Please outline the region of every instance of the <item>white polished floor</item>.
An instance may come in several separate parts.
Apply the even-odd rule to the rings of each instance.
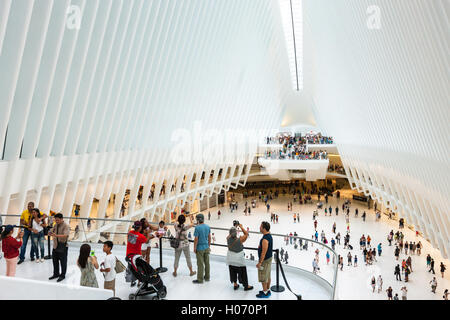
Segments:
[[[337,285],[337,299],[373,299],[380,300],[387,299],[386,289],[391,285],[394,293],[398,293],[401,300],[401,287],[406,285],[408,292],[408,299],[417,299],[428,300],[432,299],[441,300],[445,289],[450,289],[450,260],[442,258],[439,251],[433,248],[427,240],[421,237],[416,237],[414,232],[406,227],[402,230],[407,241],[421,241],[424,246],[421,256],[411,255],[413,272],[412,272],[408,283],[395,280],[394,271],[395,265],[408,257],[402,251],[399,262],[394,259],[394,245],[390,247],[387,240],[387,236],[390,230],[398,231],[398,221],[390,220],[384,214],[380,221],[376,223],[373,209],[367,211],[367,204],[353,200],[350,209],[350,243],[354,248],[351,252],[352,256],[356,253],[358,257],[358,267],[347,266],[347,258],[348,250],[343,250],[343,237],[346,231],[345,217],[342,213],[342,205],[346,192],[342,192],[340,200],[333,198],[329,198],[329,203],[333,208],[333,216],[324,216],[324,208],[319,210],[318,225],[319,240],[323,229],[329,242],[333,236],[332,229],[333,222],[337,223],[337,232],[342,233],[341,244],[336,246],[337,253],[344,256],[344,270],[338,272]],[[291,196],[281,196],[277,199],[270,201],[271,211],[279,215],[279,224],[272,224],[272,233],[284,234],[296,231],[300,237],[310,238],[314,233],[312,213],[316,208],[317,196],[313,196],[313,204],[301,205],[294,203]],[[265,220],[270,222],[270,214],[268,214],[263,202],[258,202],[258,208],[252,210],[250,216],[245,216],[243,212],[244,207],[242,200],[237,211],[230,213],[228,207],[221,208],[222,216],[218,221],[217,216],[217,210],[211,211],[211,220],[206,222],[212,226],[231,227],[233,220],[238,219],[245,227],[249,227],[251,231],[258,231],[260,222]],[[372,237],[372,246],[381,242],[383,248],[382,257],[376,257],[378,261],[371,266],[365,266],[359,244],[359,239],[363,233]],[[303,251],[295,250],[293,245],[288,245],[289,265],[299,265],[312,271],[312,253],[317,247],[310,251],[308,258]],[[431,293],[430,282],[433,276],[426,268],[426,256],[429,252],[434,259],[435,263],[436,278],[438,283],[436,294]],[[327,250],[320,250],[320,259],[321,275],[328,281],[332,280],[332,267],[326,265],[325,255]],[[370,282],[373,275],[377,278],[380,273],[384,281],[382,294],[372,293]],[[445,278],[441,278],[439,267],[441,260],[447,267]],[[300,223],[294,223],[292,213],[300,212]],[[287,211],[287,204],[288,200],[293,203],[293,211]],[[359,218],[354,218],[355,207],[359,207]],[[365,210],[368,215],[364,223],[361,214]],[[341,206],[337,218],[334,212],[337,205]],[[286,249],[285,244],[279,241],[280,245]],[[248,202],[250,205],[251,198],[247,198]],[[350,192],[346,195],[351,198]]]

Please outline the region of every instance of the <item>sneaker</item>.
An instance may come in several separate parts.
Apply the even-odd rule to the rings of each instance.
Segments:
[[[38,257],[36,260],[36,263],[39,263],[40,261],[40,259]]]
[[[50,277],[49,280],[52,280],[61,277],[58,275],[54,275]]]
[[[57,280],[57,282],[60,282],[64,280],[65,278],[65,276],[59,276]]]
[[[244,292],[245,291],[253,290],[254,287],[252,286],[248,286],[244,288]]]
[[[23,260],[19,260],[17,264],[19,265],[25,261]]]
[[[191,281],[196,284],[202,284],[203,282],[204,281],[200,281],[196,279],[196,280]]]
[[[44,262],[44,258],[41,258],[40,261],[42,264]]]
[[[266,295],[263,291],[259,291],[261,292],[255,296],[258,298],[269,298],[271,295],[270,289]]]
[[[31,261],[34,261],[35,260],[34,256],[32,259],[31,257]]]

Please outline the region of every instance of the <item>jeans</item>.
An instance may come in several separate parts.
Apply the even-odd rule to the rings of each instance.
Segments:
[[[45,232],[41,231],[40,232],[36,234],[32,233],[31,237],[32,241],[32,248],[34,251],[36,255],[36,259],[43,258],[44,258],[45,255],[44,250],[44,233]],[[39,257],[39,250],[41,254]]]
[[[66,247],[64,252],[62,253],[58,253],[54,248],[52,252],[53,268],[54,266],[53,275],[56,276],[65,276],[67,268],[67,263],[68,247]],[[61,274],[59,271],[59,266],[61,263]]]
[[[26,246],[27,248],[28,239],[32,237],[31,236],[32,232],[30,230],[26,229],[24,230],[23,243],[20,250],[19,260],[25,260]],[[35,255],[35,253],[34,248],[33,246],[31,247],[30,258],[33,259]]]
[[[200,251],[198,249],[196,253],[197,265],[197,279],[199,282],[203,282],[204,278],[206,280],[210,280],[210,266],[209,259],[210,249],[208,248]]]

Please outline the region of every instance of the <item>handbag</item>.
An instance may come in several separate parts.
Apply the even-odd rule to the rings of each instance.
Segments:
[[[178,249],[180,245],[180,237],[181,233],[183,230],[182,226],[180,226],[181,229],[176,238],[172,236],[170,239],[170,246],[175,249]]]
[[[116,262],[115,267],[114,269],[116,273],[120,273],[126,270],[127,269],[123,263],[116,257]]]

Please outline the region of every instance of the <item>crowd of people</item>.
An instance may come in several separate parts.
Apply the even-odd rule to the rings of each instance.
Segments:
[[[403,218],[399,223],[399,229],[395,234],[392,229],[387,236],[387,241],[390,246],[395,245],[394,256],[396,260],[400,260],[400,255],[404,254],[405,256],[401,263],[395,266],[394,274],[397,281],[403,281],[406,283],[410,281],[410,276],[413,271],[412,260],[411,256],[420,256],[423,246],[421,241],[408,241],[404,239],[404,235],[401,230],[404,226],[405,222]],[[374,239],[369,235],[362,234],[359,238],[359,254],[362,258],[365,266],[371,265],[377,262],[377,257],[381,256],[383,251],[383,246],[381,242],[374,243]],[[351,200],[346,200],[342,206],[342,211],[345,217],[346,225],[345,235],[343,238],[343,249],[349,250],[347,254],[347,267],[358,267],[358,252],[353,253],[354,248],[350,243],[350,220]],[[331,240],[329,241],[326,234],[322,229],[319,235],[317,215],[319,215],[318,210],[314,210],[313,215],[313,227],[314,233],[310,239],[325,244],[330,244],[334,251],[337,245],[341,245],[342,234],[337,231],[337,225],[334,221],[331,231]],[[291,232],[286,235],[284,239],[286,247],[293,246],[293,250],[307,250],[308,246],[308,241],[298,238],[296,232]],[[383,279],[381,275],[373,276],[371,282],[372,292],[382,293]],[[320,272],[320,268],[319,257],[320,251],[317,247],[312,263],[312,271],[315,275]],[[333,215],[338,216],[340,211],[338,206],[333,210],[331,206],[324,209],[324,216],[332,217]],[[435,274],[434,263],[434,259],[428,254],[426,258],[426,262],[429,273]],[[399,294],[393,292],[391,285],[386,291],[388,299],[393,300],[398,300]],[[288,250],[281,248],[281,262],[288,263]],[[338,255],[337,262],[339,270],[343,271],[344,267],[344,256]],[[438,284],[434,276],[430,282],[431,292],[436,293],[436,289]],[[408,290],[406,285],[401,288],[400,293],[402,300],[406,300]],[[446,266],[442,261],[439,266],[439,270],[443,279],[446,270]],[[366,217],[365,210],[360,216],[358,208],[355,208],[355,218],[360,217],[365,221]],[[293,213],[293,223],[300,222],[299,215]],[[325,255],[327,265],[330,261],[330,253],[328,250]],[[446,289],[443,296],[444,299],[448,299],[448,290]],[[288,201],[288,211],[292,210],[292,203]],[[375,220],[379,220],[378,212]],[[273,212],[272,215],[277,216]]]
[[[345,174],[345,170],[343,166],[335,164],[330,164],[328,167],[328,171],[331,172],[335,172],[341,174]]]
[[[196,279],[192,281],[195,284],[200,284],[211,281],[210,262],[210,258],[211,246],[214,242],[214,233],[211,233],[211,228],[205,222],[205,218],[203,214],[197,214],[195,218],[197,223],[191,224],[186,224],[186,219],[184,215],[179,215],[175,227],[175,238],[177,240],[173,246],[175,254],[173,277],[177,277],[177,271],[179,267],[179,261],[182,253],[184,254],[187,266],[190,272],[190,276],[196,275]],[[240,283],[245,291],[253,290],[253,286],[249,285],[246,266],[244,248],[244,243],[249,238],[248,228],[246,229],[237,221],[235,221],[226,239],[228,249],[226,258],[230,279],[230,281],[233,285],[234,290],[238,289]],[[262,290],[255,296],[258,298],[267,298],[271,296],[270,287],[270,279],[273,250],[273,240],[270,234],[270,223],[263,221],[260,226],[260,231],[262,235],[258,249],[258,262],[256,266],[258,269],[258,280],[262,286]],[[136,255],[140,255],[149,263],[149,256],[142,246],[146,244],[150,243],[152,227],[145,218],[134,223],[132,229],[128,234],[128,238],[126,256]],[[197,271],[194,272],[190,255],[190,243],[188,233],[190,228],[195,228],[194,232],[193,251],[196,257],[197,267]],[[136,281],[132,281],[131,286],[135,285]],[[238,235],[242,232],[242,236]]]
[[[328,144],[333,143],[332,137],[324,137],[320,134],[308,134],[304,136],[298,135],[293,136],[291,135],[284,135],[282,134],[275,137],[267,137],[267,144],[272,144],[274,143],[282,145],[278,150],[267,150],[263,156],[267,159],[276,159],[283,160],[281,159],[298,160],[308,160],[312,159],[314,160],[327,159],[328,155],[326,151],[308,151],[307,144]]]
[[[280,133],[276,135],[271,137],[266,137],[266,144],[288,144],[292,145],[297,144],[301,145],[310,144],[333,144],[334,142],[332,137],[324,136],[320,133],[306,133],[305,135],[297,134],[293,135],[284,133]]]
[[[44,239],[47,234],[53,241],[53,248],[51,254],[53,262],[53,273],[49,280],[57,279],[58,283],[65,279],[67,268],[69,226],[60,213],[48,215],[41,213],[31,201],[21,216],[19,230],[14,238],[14,226],[4,226],[1,235],[2,250],[6,264],[6,276],[15,276],[17,265],[22,264],[25,260],[28,239],[31,239],[30,260],[38,263],[44,260]],[[279,258],[285,264],[289,263],[288,247],[292,246],[293,250],[308,250],[308,246],[313,247],[314,241],[329,245],[334,250],[343,243],[342,248],[347,251],[347,267],[358,268],[358,256],[368,266],[377,263],[377,258],[383,254],[383,245],[381,239],[374,240],[368,233],[359,236],[359,246],[355,249],[351,244],[350,219],[351,201],[347,200],[334,208],[328,205],[324,207],[324,216],[335,217],[340,213],[345,216],[346,228],[342,236],[335,220],[328,235],[318,224],[319,210],[314,210],[312,227],[314,231],[310,241],[299,237],[296,231],[286,234],[284,239],[286,248],[281,248]],[[211,280],[210,261],[211,244],[215,243],[215,237],[205,219],[204,214],[196,214],[196,223],[187,223],[186,215],[180,214],[174,226],[175,234],[173,238],[178,240],[175,250],[175,256],[172,275],[177,278],[181,255],[184,255],[190,276],[196,276],[192,283],[200,284]],[[125,268],[112,252],[114,244],[107,240],[103,245],[104,261],[100,263],[90,245],[86,243],[81,245],[79,255],[76,263],[81,272],[80,286],[99,287],[94,270],[99,270],[104,276],[104,288],[115,291],[115,276]],[[244,249],[244,244],[249,236],[249,227],[245,228],[241,223],[235,220],[226,239],[228,249],[226,258],[230,280],[235,290],[239,290],[240,283],[245,291],[252,290],[247,273]],[[401,262],[397,263],[393,271],[397,281],[410,282],[413,271],[413,256],[420,256],[423,246],[419,239],[407,240],[402,230],[405,224],[404,220],[399,222],[399,231],[389,231],[386,239],[389,246],[395,246],[393,259]],[[152,239],[168,236],[168,229],[163,220],[156,226],[143,218],[134,223],[127,236],[126,256],[138,255],[150,265],[150,244]],[[274,245],[270,230],[271,224],[265,221],[260,224],[261,238],[259,242],[257,263],[258,279],[262,287],[256,298],[267,298],[271,296],[270,287],[270,277]],[[293,191],[293,202],[288,201],[288,211],[292,218],[293,224],[307,223],[300,219],[300,213],[292,213],[293,203],[306,204],[312,195],[305,193],[303,189]],[[279,190],[270,191],[250,192],[250,196],[259,196],[259,200],[265,203],[267,210],[271,217],[270,222],[275,224],[279,223],[279,215],[270,210],[270,200],[279,197]],[[436,293],[438,283],[435,274],[435,261],[428,253],[426,260],[428,272],[434,274],[430,282],[431,292]],[[397,300],[400,294],[403,300],[407,299],[408,288],[405,283],[397,294],[390,285],[385,291],[389,300]],[[382,275],[374,275],[370,281],[372,292],[383,293],[383,281]],[[320,272],[320,250],[316,247],[312,264],[312,272],[316,274]],[[194,270],[191,259],[190,242],[193,227],[193,252],[196,256],[197,270]],[[339,270],[344,271],[344,256],[338,254],[337,261]],[[365,211],[360,215],[358,208],[354,208],[354,218],[366,219]],[[334,265],[335,256],[325,249],[325,260],[328,265],[332,256]],[[446,269],[446,265],[441,261],[438,269],[443,279]],[[229,207],[233,211],[238,209],[237,201],[232,201]],[[245,201],[244,215],[250,214],[250,205]],[[321,195],[320,188],[316,188],[319,202]],[[328,193],[324,193],[324,200],[328,204]],[[444,299],[448,299],[448,289],[443,294]],[[257,205],[255,199],[250,202],[253,208]],[[137,281],[132,281],[131,286],[135,285]],[[208,220],[212,217],[209,211]]]
[[[281,160],[323,160],[327,159],[328,155],[326,151],[313,151],[307,152],[304,146],[296,147],[298,146],[293,146],[289,148],[283,148],[275,152],[276,151],[267,150],[264,155],[264,159]]]

